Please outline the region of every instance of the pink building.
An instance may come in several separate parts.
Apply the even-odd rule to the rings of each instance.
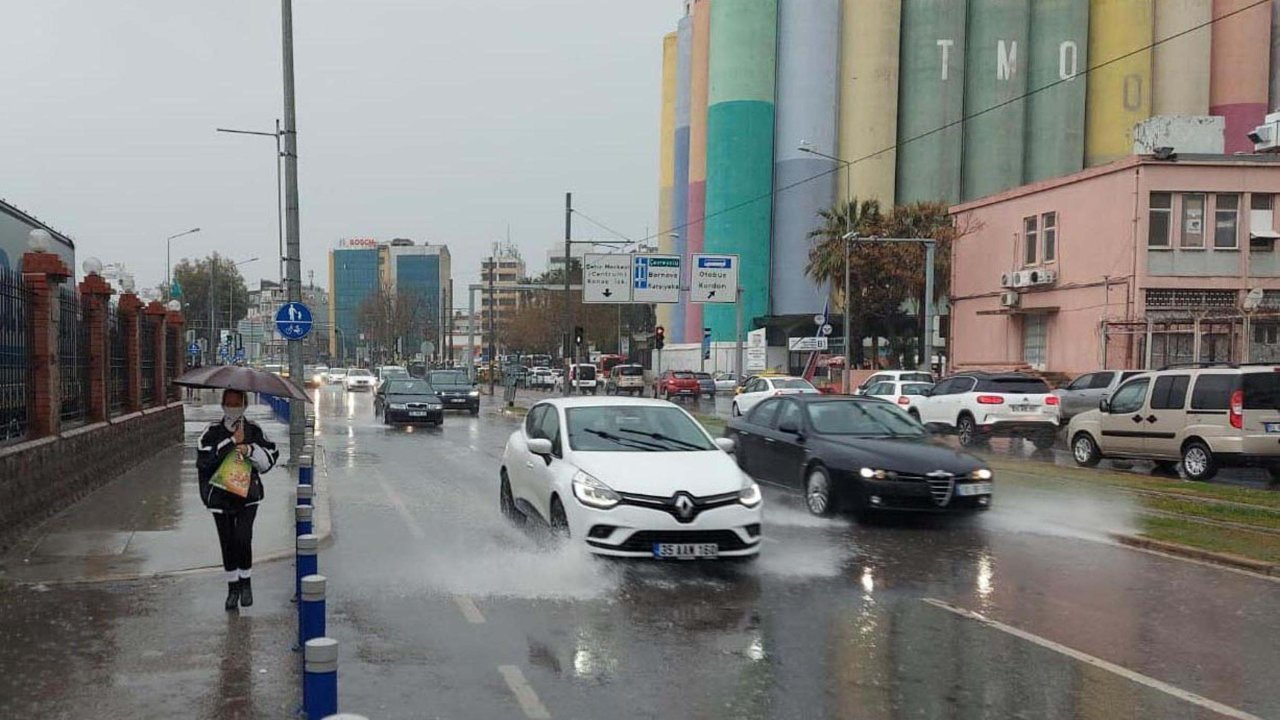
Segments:
[[[1269,155],[1184,155],[1165,160],[1139,156],[955,206],[950,213],[964,234],[953,250],[950,355],[954,368],[1019,367],[1072,375],[1100,368],[1140,368],[1195,361],[1280,361],[1280,252],[1277,248],[1277,197],[1280,193],[1280,157]]]

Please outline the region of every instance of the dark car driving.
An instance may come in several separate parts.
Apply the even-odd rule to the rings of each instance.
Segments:
[[[473,416],[478,414],[480,401],[478,389],[465,372],[458,370],[437,370],[429,372],[427,379],[430,385],[440,399],[445,410],[468,410]]]
[[[816,395],[792,395],[766,399],[744,416],[731,419],[725,434],[735,440],[738,465],[756,479],[803,491],[809,512],[822,517],[846,509],[861,514],[877,510],[949,512],[986,510],[991,505],[992,473],[980,459],[935,442],[919,422],[892,404],[875,398]]]
[[[416,379],[389,379],[379,391],[380,404],[383,413],[384,423],[388,425],[401,424],[429,423],[439,425],[443,423],[443,406],[434,389],[427,381]]]

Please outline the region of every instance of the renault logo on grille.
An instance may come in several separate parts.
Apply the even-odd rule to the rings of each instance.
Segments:
[[[681,520],[686,522],[692,519],[694,515],[695,507],[693,499],[688,495],[683,493],[676,496],[674,502],[677,517]]]

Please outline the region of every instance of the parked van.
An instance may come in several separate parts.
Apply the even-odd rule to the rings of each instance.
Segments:
[[[1273,481],[1280,481],[1280,365],[1227,365],[1219,364],[1167,368],[1133,377],[1118,386],[1109,398],[1101,400],[1099,409],[1080,413],[1069,423],[1068,436],[1074,459],[1081,466],[1094,466],[1104,457],[1134,458],[1154,460],[1158,467],[1171,471],[1179,461],[1188,480],[1210,480],[1221,467],[1249,466],[1267,468]]]

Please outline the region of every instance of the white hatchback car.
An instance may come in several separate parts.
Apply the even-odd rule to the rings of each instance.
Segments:
[[[762,498],[758,485],[738,467],[730,453],[732,440],[713,440],[689,413],[670,402],[639,398],[557,398],[536,404],[507,442],[500,474],[500,507],[503,514],[518,525],[531,517],[544,520],[555,532],[583,541],[591,552],[608,556],[668,559],[701,559],[756,556],[762,540]]]
[[[918,420],[920,416],[916,403],[925,395],[925,391],[930,390],[934,385],[930,382],[909,382],[890,380],[886,380],[867,387],[861,394],[870,397],[874,397],[892,402],[898,405],[902,410],[906,411]]]
[[[345,388],[348,392],[359,391],[368,391],[373,392],[376,385],[376,379],[370,371],[364,368],[349,368],[345,376],[344,382]]]
[[[731,414],[736,417],[747,414],[755,405],[769,397],[790,394],[815,394],[819,392],[810,382],[802,378],[787,376],[758,376],[747,381],[732,401]]]

